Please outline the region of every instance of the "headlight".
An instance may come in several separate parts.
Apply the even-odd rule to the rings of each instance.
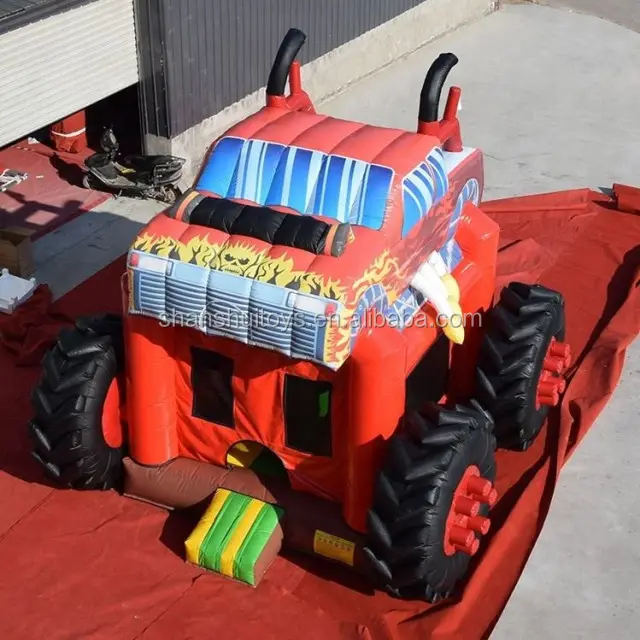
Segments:
[[[135,267],[141,270],[165,274],[168,270],[167,268],[170,263],[167,260],[146,254],[132,253],[129,260],[130,266]]]

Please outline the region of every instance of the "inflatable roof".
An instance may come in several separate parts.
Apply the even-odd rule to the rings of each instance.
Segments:
[[[231,131],[216,144],[197,184],[197,189],[222,197],[245,199],[263,205],[289,208],[299,213],[325,216],[338,221],[361,225],[397,236],[402,226],[408,231],[418,220],[410,215],[404,225],[402,208],[395,207],[392,197],[400,187],[410,206],[416,199],[418,207],[410,207],[410,214],[429,210],[432,204],[448,190],[447,175],[442,151],[436,147],[434,138],[398,130],[386,129],[300,112],[282,112],[266,109],[263,116],[243,123]],[[394,184],[396,177],[407,178],[400,184]]]
[[[194,187],[171,210],[153,220],[137,237],[128,256],[132,277],[130,312],[162,318],[169,324],[185,324],[214,335],[221,335],[338,369],[350,354],[366,310],[373,307],[385,315],[401,330],[425,300],[409,286],[412,277],[431,253],[439,250],[450,270],[454,268],[461,255],[452,237],[465,201],[478,201],[481,189],[478,151],[468,149],[458,153],[446,153],[432,136],[350,122],[302,111],[290,111],[266,107],[229,131],[213,145]]]

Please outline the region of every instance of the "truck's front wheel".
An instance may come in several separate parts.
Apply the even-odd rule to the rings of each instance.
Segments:
[[[35,415],[28,428],[34,445],[32,454],[53,480],[62,485],[77,489],[109,489],[115,486],[121,477],[124,439],[122,412],[124,397],[124,351],[122,321],[117,315],[78,320],[75,328],[62,331],[55,346],[45,355],[41,379],[31,395]]]
[[[391,594],[404,599],[419,599],[435,602],[449,595],[459,580],[466,574],[471,557],[477,552],[482,538],[490,528],[489,511],[498,498],[493,485],[495,478],[495,440],[492,434],[492,419],[475,403],[468,407],[457,406],[449,409],[432,404],[421,415],[413,414],[406,417],[404,428],[389,441],[388,456],[377,483],[373,506],[369,513],[368,526],[368,543],[365,554],[381,585]]]

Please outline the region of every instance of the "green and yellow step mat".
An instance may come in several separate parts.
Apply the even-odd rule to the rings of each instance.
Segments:
[[[249,441],[242,441],[237,443],[232,447],[227,455],[227,464],[230,466],[250,469],[256,473],[268,476],[273,476],[277,477],[286,476],[287,473],[280,459],[270,450],[257,442]]]
[[[282,540],[282,530],[280,523],[283,513],[282,508],[245,495],[224,489],[217,489],[206,511],[185,543],[187,561],[193,564],[253,586],[257,585],[281,548]]]

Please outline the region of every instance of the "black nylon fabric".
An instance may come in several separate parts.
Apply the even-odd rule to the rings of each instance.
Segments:
[[[202,199],[190,213],[186,222],[219,230],[232,235],[240,235],[254,238],[278,246],[287,246],[319,255],[325,252],[327,237],[332,225],[311,217],[280,212],[267,207],[247,205],[224,199],[207,197]]]

